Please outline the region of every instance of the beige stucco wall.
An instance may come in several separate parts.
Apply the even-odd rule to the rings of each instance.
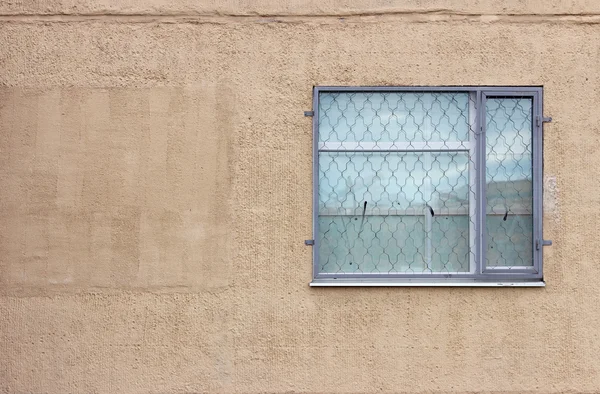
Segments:
[[[357,392],[600,392],[600,262],[598,256],[600,225],[600,127],[597,120],[600,103],[600,2],[594,0],[508,1],[455,0],[280,2],[274,0],[221,2],[180,0],[124,1],[7,1],[0,4],[0,393]],[[311,250],[302,243],[311,236],[311,120],[302,114],[311,108],[312,85],[544,85],[545,113],[555,120],[545,128],[545,237],[555,242],[545,250],[545,289],[397,288],[311,288]]]

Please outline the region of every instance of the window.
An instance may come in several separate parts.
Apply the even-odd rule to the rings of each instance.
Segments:
[[[346,87],[315,87],[313,100],[314,156],[314,238],[313,242],[314,279],[311,285],[502,285],[542,285],[542,245],[547,244],[542,237],[542,123],[542,89],[537,87],[350,88]]]

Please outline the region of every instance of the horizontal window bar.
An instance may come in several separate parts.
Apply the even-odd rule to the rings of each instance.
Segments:
[[[524,90],[522,91],[509,91],[511,92],[503,91],[483,91],[487,99],[503,98],[512,97],[532,97],[538,92],[531,90]]]
[[[469,151],[468,141],[464,142],[319,142],[318,147],[319,151],[334,152],[359,152],[363,151],[370,152],[374,151],[383,152],[416,152],[439,151]]]
[[[534,266],[489,266],[485,265],[483,270],[483,274],[492,276],[499,275],[537,275],[538,273]]]
[[[375,208],[365,210],[364,216],[422,216],[426,215],[428,211],[426,207],[421,208],[409,209],[389,209],[383,208],[379,209]],[[353,209],[327,208],[320,208],[318,214],[320,216],[363,216],[363,207],[358,207]],[[455,209],[439,208],[433,207],[435,216],[469,216],[468,208],[460,209]],[[505,212],[498,212],[488,213],[487,216],[497,216],[504,217],[505,215],[509,218],[515,215],[531,215],[531,212],[526,210],[516,210],[512,209],[507,216]]]
[[[312,287],[545,287],[545,282],[541,281],[492,281],[488,282],[480,281],[455,281],[451,280],[431,281],[413,281],[367,280],[354,280],[350,281],[332,280],[314,280],[308,284]]]
[[[383,208],[379,209],[375,208],[365,210],[364,215],[367,216],[419,216],[421,217],[429,213],[426,207],[415,209],[387,209]],[[363,216],[363,208],[347,209],[323,208],[319,210],[319,216]],[[434,213],[440,216],[469,216],[468,208],[464,208],[466,209],[449,211],[442,209]]]
[[[332,273],[318,272],[314,278],[316,280],[348,280],[352,281],[369,280],[381,280],[385,279],[395,281],[415,280],[419,281],[456,280],[504,281],[537,280],[541,280],[539,273],[531,271],[525,271],[517,273],[513,273],[505,271],[497,271],[494,273],[488,273],[480,274],[467,271],[457,273],[455,272],[439,272],[427,273],[419,271],[415,272],[399,271],[395,271],[389,272],[385,271],[381,272],[344,272]]]
[[[438,271],[434,272],[418,271],[411,272],[405,271],[396,271],[388,272],[382,271],[384,272],[337,272],[339,273],[323,272],[319,273],[315,279],[320,280],[350,280],[354,281],[359,280],[379,280],[386,278],[389,280],[413,280],[418,277],[418,280],[430,280],[454,278],[457,279],[476,279],[475,274],[468,271],[458,272]]]
[[[485,270],[493,270],[512,271],[516,270],[525,271],[530,271],[534,270],[534,266],[487,266],[486,265]]]
[[[484,92],[497,94],[503,92],[542,92],[542,86],[519,86],[515,87],[497,86],[317,86],[314,91],[321,92],[408,92],[446,92],[450,93],[455,92]]]

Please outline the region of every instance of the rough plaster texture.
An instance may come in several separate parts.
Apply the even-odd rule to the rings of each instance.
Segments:
[[[596,120],[600,99],[600,28],[597,1],[408,1],[398,13],[394,2],[297,2],[85,1],[4,1],[0,6],[0,291],[0,392],[18,393],[349,392],[600,392],[600,297],[597,235],[600,231],[600,128]],[[310,289],[311,251],[302,242],[311,236],[311,120],[301,115],[311,107],[312,85],[545,85],[545,113],[555,119],[545,130],[545,236],[555,244],[545,250],[545,289],[392,288]]]
[[[7,0],[0,7],[0,12],[7,15],[38,14],[157,14],[161,15],[172,14],[190,15],[194,14],[215,15],[303,15],[307,16],[322,15],[374,15],[386,13],[424,13],[497,14],[520,15],[526,14],[547,15],[580,14],[585,15],[600,12],[600,4],[595,0],[410,0],[403,1],[385,0],[362,0],[358,1],[334,0],[283,1],[265,0],[177,0],[173,1],[157,0],[49,0],[43,1]]]

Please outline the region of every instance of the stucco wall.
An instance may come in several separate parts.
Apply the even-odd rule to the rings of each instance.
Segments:
[[[600,129],[597,119],[600,102],[600,1],[471,1],[412,0],[398,5],[391,1],[260,2],[256,1],[2,1],[0,12],[0,392],[101,393],[266,392],[585,392],[600,392],[600,300],[598,251],[600,227]],[[545,250],[545,289],[398,288],[311,288],[311,250],[302,243],[311,236],[311,120],[302,114],[311,108],[312,85],[544,85],[544,112],[555,120],[545,127],[545,237],[555,242]]]

